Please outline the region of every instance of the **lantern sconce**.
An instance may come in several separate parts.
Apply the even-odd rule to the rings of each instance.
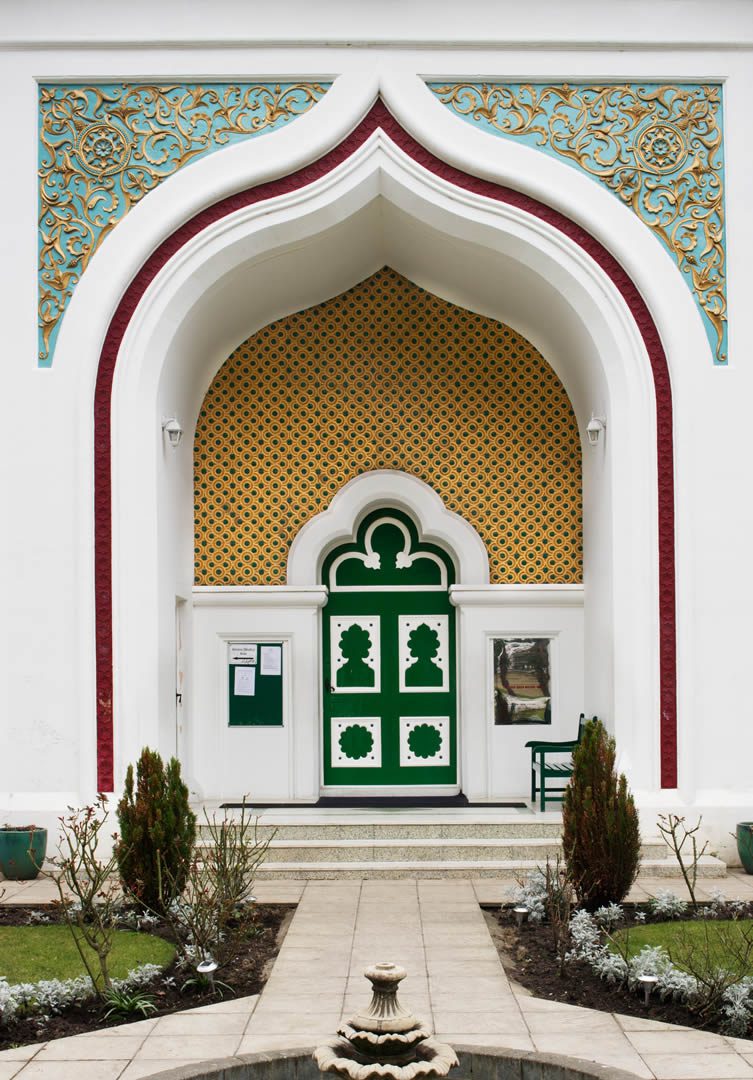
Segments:
[[[586,434],[589,445],[594,446],[598,444],[603,431],[606,429],[606,420],[602,417],[597,417],[593,413],[586,428]]]
[[[170,444],[173,448],[177,448],[181,440],[183,434],[183,430],[181,425],[177,418],[173,417],[167,419],[163,419],[162,424],[162,429],[167,436]]]

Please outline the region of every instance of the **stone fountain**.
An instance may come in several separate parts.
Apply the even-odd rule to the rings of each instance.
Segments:
[[[333,1039],[316,1048],[313,1055],[321,1073],[332,1072],[352,1080],[373,1080],[386,1077],[390,1080],[413,1080],[417,1078],[445,1077],[459,1062],[451,1046],[433,1041],[431,1030],[398,1002],[397,992],[399,984],[406,976],[406,969],[392,963],[378,963],[366,969],[364,975],[372,984],[372,998],[367,1008],[355,1015],[337,1031],[339,1038]]]

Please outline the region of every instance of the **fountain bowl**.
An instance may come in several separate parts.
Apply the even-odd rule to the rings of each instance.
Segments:
[[[504,1048],[456,1046],[459,1060],[458,1080],[575,1080],[636,1080],[635,1074],[614,1067],[563,1055],[541,1054]],[[156,1073],[143,1080],[321,1080],[321,1075],[312,1055],[313,1049],[302,1044],[290,1048],[207,1061],[163,1071],[160,1064],[155,1063]],[[584,1051],[589,1045],[589,1032],[583,1031]]]

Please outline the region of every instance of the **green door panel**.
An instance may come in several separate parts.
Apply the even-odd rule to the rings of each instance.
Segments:
[[[328,786],[451,785],[457,783],[455,610],[449,601],[449,588],[455,577],[452,559],[438,546],[420,542],[412,520],[399,510],[383,509],[371,513],[360,526],[355,540],[330,552],[323,566],[323,581],[330,593],[322,614],[324,680],[323,725],[324,784]]]

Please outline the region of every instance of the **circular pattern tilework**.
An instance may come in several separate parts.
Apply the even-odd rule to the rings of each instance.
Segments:
[[[76,153],[84,169],[97,176],[109,176],[124,169],[128,162],[132,151],[132,138],[128,132],[110,123],[101,122],[86,126],[76,145]]]
[[[635,150],[640,164],[654,172],[665,173],[677,170],[684,162],[688,154],[685,137],[677,126],[668,122],[658,122],[646,126],[636,139]]]
[[[303,524],[328,506],[335,493],[354,476],[375,469],[399,469],[419,477],[438,491],[448,508],[469,520],[487,545],[492,583],[576,583],[582,580],[581,444],[571,404],[556,374],[530,343],[509,327],[439,299],[386,268],[338,297],[269,325],[240,345],[219,370],[207,393],[198,421],[194,449],[196,584],[203,585],[285,584],[288,547]]]

